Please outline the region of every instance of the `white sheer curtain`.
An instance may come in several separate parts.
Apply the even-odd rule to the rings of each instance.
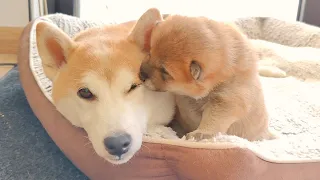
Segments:
[[[273,17],[285,20],[296,20],[298,8],[299,0],[80,0],[80,11],[79,16],[82,18],[96,20],[121,22],[136,19],[147,9],[151,7],[156,7],[160,9],[162,13],[176,13],[190,15],[205,16],[216,19],[230,19],[251,16],[262,16]]]
[[[32,0],[28,1],[30,2],[30,12],[31,20],[32,20],[40,16],[46,15],[48,14],[47,1],[48,0]]]

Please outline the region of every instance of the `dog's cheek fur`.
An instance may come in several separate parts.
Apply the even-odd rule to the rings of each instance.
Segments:
[[[78,103],[76,103],[78,97],[76,97],[71,94],[69,96],[65,96],[64,98],[55,100],[54,103],[57,109],[63,116],[70,121],[72,125],[83,128],[83,124],[81,121],[81,116],[83,116],[82,112],[77,108]]]

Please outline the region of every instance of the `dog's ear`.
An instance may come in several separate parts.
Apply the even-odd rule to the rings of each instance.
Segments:
[[[39,22],[36,27],[36,39],[39,55],[42,61],[44,72],[49,79],[53,80],[57,73],[60,67],[67,63],[67,58],[69,53],[71,49],[75,47],[74,41],[65,33],[60,29],[52,24],[45,22]]]
[[[150,8],[140,17],[135,26],[131,32],[129,36],[129,40],[131,40],[138,44],[139,47],[141,47],[141,49],[147,52],[150,50],[150,41],[151,35],[153,28],[158,22],[163,21],[162,15],[160,13],[158,9],[154,8]]]
[[[200,66],[197,62],[193,61],[192,61],[190,65],[190,72],[192,76],[195,80],[199,80],[201,76],[202,70]]]

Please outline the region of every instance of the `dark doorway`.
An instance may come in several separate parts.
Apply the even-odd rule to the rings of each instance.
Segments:
[[[308,24],[313,25],[320,27],[320,10],[319,12],[320,6],[320,1],[318,0],[300,0],[299,10],[297,20],[304,22]]]
[[[48,9],[48,13],[50,14],[57,13],[61,13],[69,15],[74,15],[74,1],[77,1],[75,0],[47,0]]]

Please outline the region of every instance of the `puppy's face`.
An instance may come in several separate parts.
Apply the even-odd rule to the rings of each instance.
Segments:
[[[215,85],[223,81],[232,73],[232,69],[228,68],[229,63],[227,59],[225,46],[220,36],[221,31],[218,23],[213,23],[207,19],[203,18],[195,18],[179,16],[170,16],[165,21],[157,22],[153,29],[150,38],[150,49],[149,54],[140,67],[140,78],[148,88],[157,91],[169,91],[177,94],[191,96],[189,97],[200,98],[206,96]]]

